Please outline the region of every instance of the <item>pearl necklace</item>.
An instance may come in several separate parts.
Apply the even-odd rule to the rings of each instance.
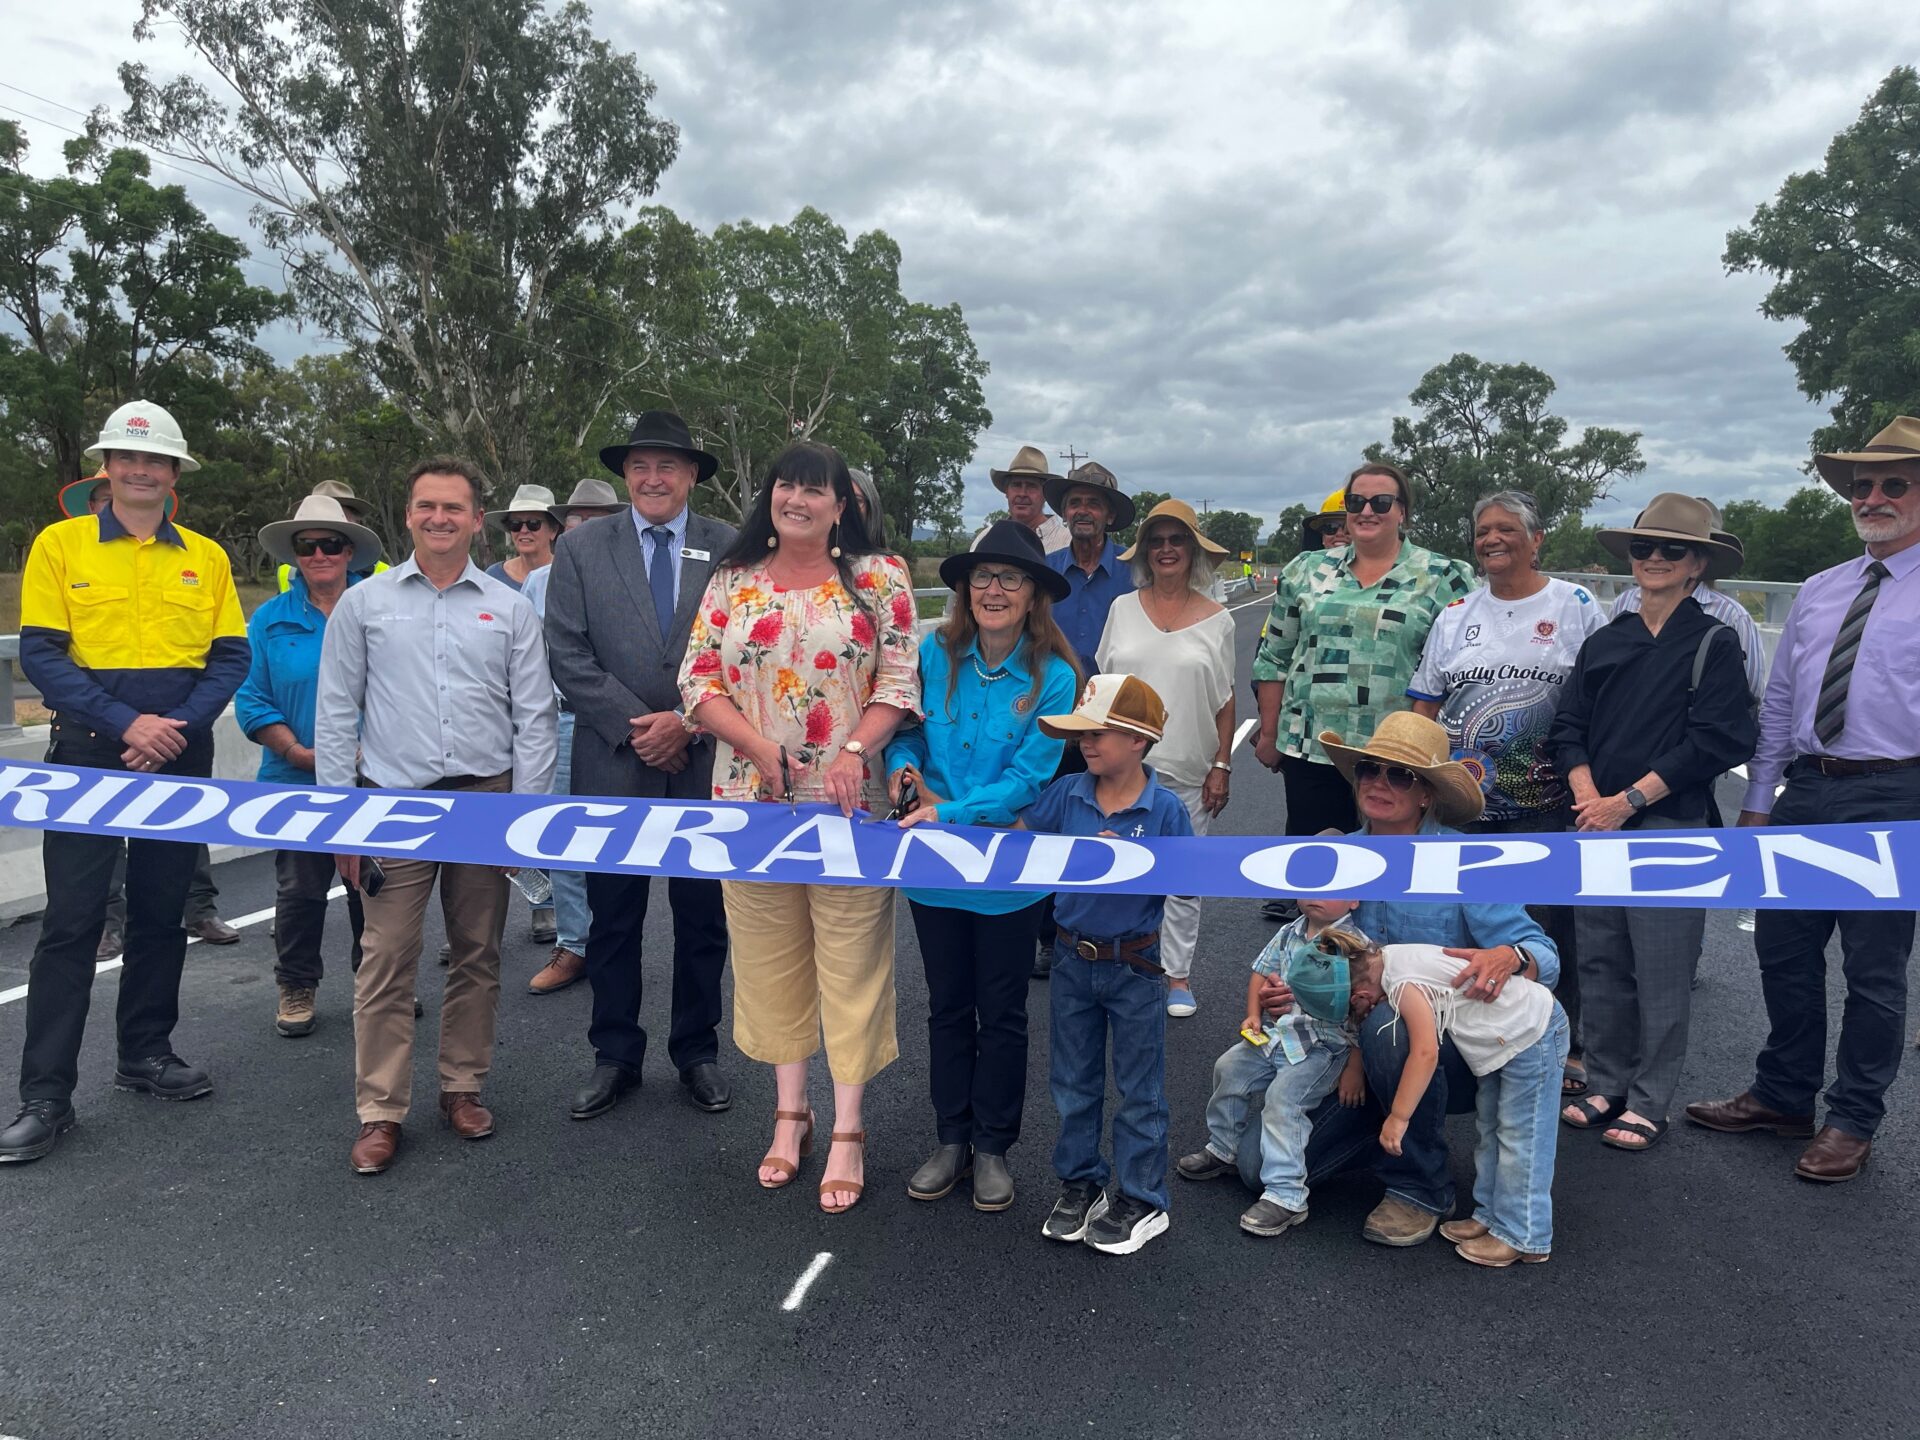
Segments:
[[[1003,664],[997,667],[990,672],[984,668],[977,654],[970,656],[976,675],[984,683],[990,684],[1006,677],[1008,673]]]

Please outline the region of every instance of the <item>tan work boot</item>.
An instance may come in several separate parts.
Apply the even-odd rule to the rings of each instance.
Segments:
[[[311,1033],[316,1023],[316,987],[292,985],[282,982],[278,986],[279,999],[275,1027],[282,1036],[299,1037]]]
[[[540,995],[549,994],[565,988],[585,977],[585,958],[565,947],[555,946],[548,964],[531,979],[528,986],[530,993]]]
[[[1424,1242],[1432,1236],[1439,1223],[1438,1216],[1390,1196],[1383,1199],[1367,1218],[1363,1231],[1363,1238],[1374,1243],[1397,1248],[1411,1247]]]

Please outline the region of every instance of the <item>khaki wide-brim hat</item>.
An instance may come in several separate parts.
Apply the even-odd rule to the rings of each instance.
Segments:
[[[296,565],[292,544],[294,536],[302,530],[330,529],[346,537],[354,547],[346,565],[350,571],[363,572],[371,568],[381,557],[383,546],[377,534],[369,528],[349,519],[339,500],[332,497],[310,494],[302,499],[292,518],[269,523],[258,532],[258,539],[264,550],[281,564]]]
[[[617,493],[611,484],[596,477],[586,477],[577,482],[565,503],[548,507],[548,512],[564,530],[568,514],[574,510],[597,510],[616,511],[627,506],[629,501]]]
[[[1193,537],[1197,549],[1215,564],[1229,555],[1228,550],[1205,535],[1197,525],[1197,516],[1190,505],[1178,499],[1169,498],[1156,505],[1140,522],[1137,535],[1142,537],[1155,519],[1164,518],[1176,521],[1185,527]],[[1141,549],[1142,541],[1138,537],[1134,543],[1118,557],[1122,562],[1131,562]]]
[[[370,517],[371,509],[369,502],[358,497],[348,484],[334,480],[323,480],[312,488],[310,495],[328,497],[337,500],[349,517],[363,523]]]
[[[1124,730],[1157,741],[1164,735],[1166,719],[1164,704],[1155,690],[1143,680],[1128,674],[1097,674],[1088,679],[1073,713],[1038,717],[1039,728],[1052,739],[1071,740],[1085,733],[1109,729]]]
[[[1047,481],[1062,479],[1048,469],[1045,454],[1035,446],[1021,446],[1007,469],[990,469],[990,478],[996,489],[1004,493],[1008,482],[1014,479],[1034,480],[1045,486]]]
[[[1043,486],[1046,501],[1053,510],[1064,518],[1065,497],[1075,487],[1085,486],[1101,491],[1108,503],[1110,517],[1106,528],[1110,532],[1124,529],[1133,523],[1137,510],[1134,501],[1120,490],[1117,477],[1099,462],[1089,460],[1063,477],[1051,477]]]
[[[1440,823],[1457,826],[1478,818],[1484,810],[1484,796],[1467,765],[1452,759],[1446,731],[1435,721],[1407,710],[1383,716],[1372,737],[1361,745],[1348,745],[1336,731],[1322,731],[1317,739],[1336,769],[1352,785],[1354,764],[1364,758],[1409,769],[1425,780],[1434,796],[1434,812]]]
[[[1852,500],[1853,465],[1864,463],[1909,460],[1920,460],[1920,419],[1899,415],[1891,424],[1877,434],[1862,451],[1816,454],[1815,465],[1823,479],[1846,500]]]
[[[1633,538],[1684,541],[1702,548],[1707,557],[1706,581],[1722,578],[1736,572],[1744,561],[1743,549],[1736,543],[1728,543],[1725,533],[1716,529],[1717,517],[1709,503],[1691,496],[1670,492],[1655,496],[1630,527],[1602,529],[1595,534],[1598,543],[1616,557],[1630,562],[1629,545]]]
[[[493,524],[503,524],[508,516],[516,513],[529,514],[540,514],[549,519],[553,518],[551,512],[556,502],[551,489],[542,485],[523,483],[517,489],[506,507],[485,512],[486,522]]]

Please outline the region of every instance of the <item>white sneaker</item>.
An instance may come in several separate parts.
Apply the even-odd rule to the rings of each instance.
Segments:
[[[1188,1017],[1196,1013],[1197,1001],[1191,989],[1185,988],[1169,987],[1165,1010],[1170,1017]]]

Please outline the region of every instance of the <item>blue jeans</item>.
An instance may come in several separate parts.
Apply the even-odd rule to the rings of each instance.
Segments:
[[[1502,1069],[1479,1078],[1477,1101],[1478,1137],[1475,1153],[1474,1218],[1487,1226],[1492,1236],[1525,1253],[1547,1254],[1552,1246],[1552,1184],[1555,1165],[1562,1075],[1569,1050],[1570,1026],[1565,1012],[1556,1002],[1548,1030],[1539,1041],[1512,1058]]]
[[[584,957],[591,916],[587,895],[585,873],[577,870],[554,870],[549,873],[552,886],[558,946]],[[557,759],[549,792],[556,795],[571,795],[571,766],[576,717],[571,711],[563,711],[558,715],[557,738]]]
[[[1106,1188],[1110,1172],[1101,1150],[1110,1033],[1113,1083],[1120,1099],[1113,1120],[1113,1177],[1120,1192],[1164,1211],[1168,1206],[1167,1182],[1169,1115],[1164,1089],[1166,980],[1121,961],[1087,961],[1057,939],[1049,992],[1050,1086],[1061,1127],[1053,1158],[1056,1171],[1063,1182],[1084,1181]],[[1158,964],[1158,944],[1146,950],[1144,957]]]
[[[1208,1150],[1218,1158],[1232,1161],[1248,1128],[1255,1094],[1265,1095],[1260,1107],[1261,1160],[1259,1170],[1262,1197],[1293,1211],[1305,1211],[1308,1198],[1306,1153],[1314,1129],[1310,1117],[1317,1106],[1334,1091],[1350,1046],[1317,1040],[1298,1063],[1291,1063],[1277,1044],[1265,1053],[1246,1043],[1237,1043],[1221,1055],[1214,1068],[1214,1091],[1207,1110]]]

